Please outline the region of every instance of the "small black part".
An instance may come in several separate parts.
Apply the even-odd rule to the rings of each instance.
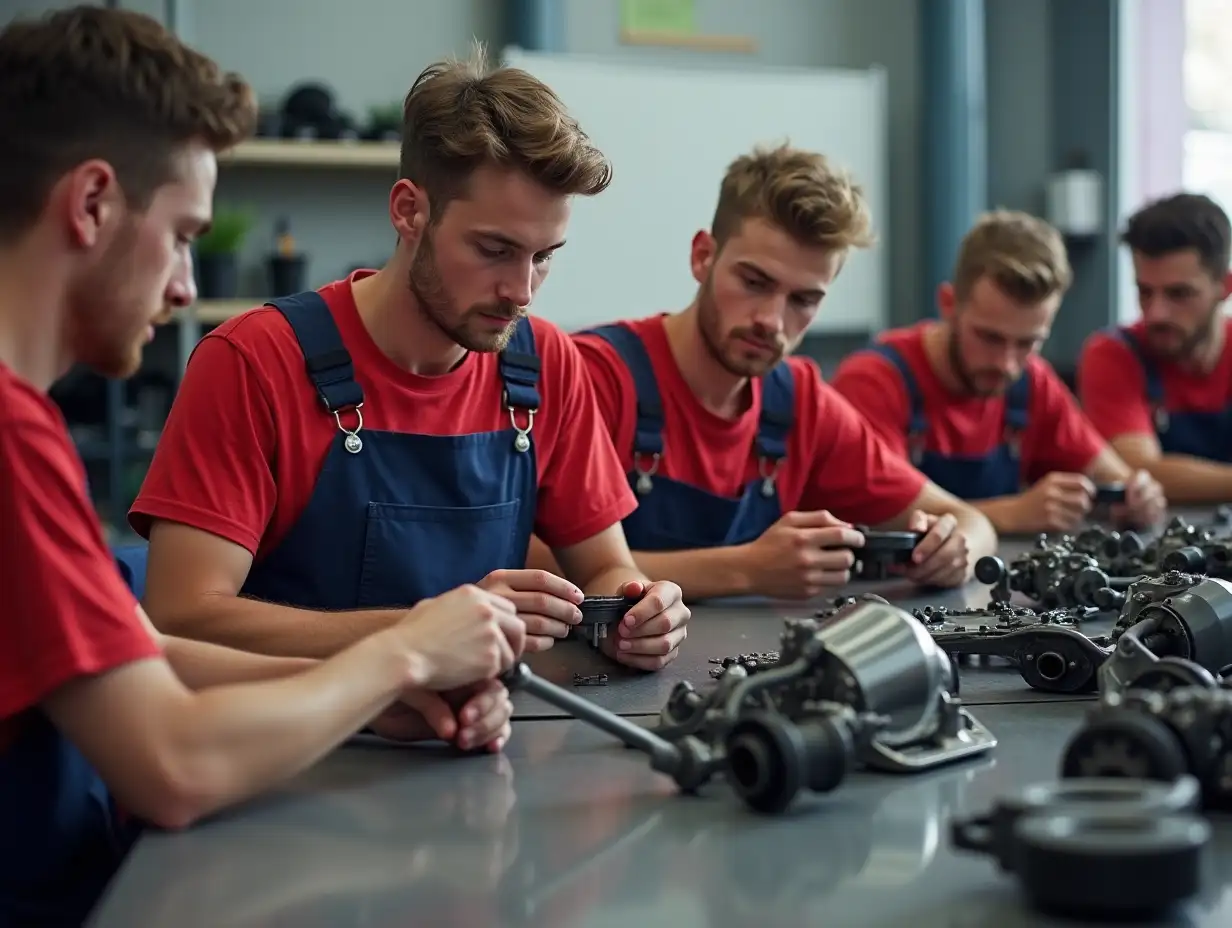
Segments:
[[[598,686],[607,685],[609,679],[607,674],[603,673],[589,675],[585,675],[580,673],[574,673],[573,678],[573,686]]]
[[[1094,502],[1098,504],[1103,504],[1124,503],[1126,500],[1127,491],[1124,483],[1112,483],[1097,485],[1094,496]]]
[[[1198,816],[1174,814],[1159,816],[1079,816],[1057,812],[1024,815],[1014,828],[1016,871],[1028,896],[1037,907],[1072,915],[1086,915],[1104,918],[1132,914],[1138,916],[1159,913],[1201,892],[1203,856],[1211,840],[1211,827]]]
[[[855,527],[864,536],[864,544],[859,550],[863,553],[883,554],[888,553],[911,553],[924,537],[924,533],[905,531],[876,531],[860,526]]]
[[[1189,767],[1187,756],[1180,740],[1166,724],[1151,716],[1126,709],[1114,708],[1099,708],[1089,715],[1084,725],[1072,736],[1062,752],[1061,777],[1120,777],[1172,781],[1188,773]]]
[[[978,559],[975,565],[974,573],[978,582],[987,585],[992,585],[1001,581],[1006,574],[1007,570],[1005,562],[1000,558],[994,555],[987,555]]]
[[[636,603],[636,599],[620,595],[614,596],[586,596],[579,608],[583,617],[576,627],[585,627],[597,625],[609,625],[618,624],[628,610]]]
[[[1188,546],[1170,551],[1164,557],[1161,565],[1165,571],[1177,571],[1185,573],[1204,573],[1206,568],[1206,557],[1202,549],[1195,546]]]

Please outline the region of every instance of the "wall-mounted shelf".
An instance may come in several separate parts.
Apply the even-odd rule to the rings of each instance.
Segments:
[[[208,325],[217,325],[261,304],[262,300],[256,297],[231,300],[200,300],[189,310],[182,311],[179,315],[182,319],[191,315],[199,324]]]
[[[242,143],[220,156],[220,164],[226,166],[311,167],[327,169],[396,169],[399,163],[400,145],[396,142],[255,139]]]

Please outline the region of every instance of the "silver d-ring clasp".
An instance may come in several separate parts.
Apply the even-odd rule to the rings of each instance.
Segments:
[[[775,489],[777,472],[780,466],[781,459],[761,457],[758,463],[758,471],[762,481],[760,491],[762,496],[768,498],[774,495]],[[767,463],[770,468],[767,470]]]
[[[346,451],[353,454],[357,454],[362,450],[363,442],[359,435],[363,427],[362,402],[350,408],[356,413],[357,421],[354,429],[349,429],[342,423],[340,413],[344,410],[335,410],[333,414],[338,428],[345,436],[343,445]]]
[[[531,446],[530,435],[532,431],[535,413],[535,409],[526,409],[527,419],[525,428],[520,427],[517,416],[517,410],[513,405],[506,403],[512,427],[515,431],[514,447],[517,452],[527,452]]]
[[[634,455],[634,470],[637,475],[635,486],[636,491],[640,496],[649,494],[653,486],[652,478],[659,469],[661,457],[660,453],[656,452],[650,456],[650,462],[649,466],[643,466],[641,462],[645,455]]]

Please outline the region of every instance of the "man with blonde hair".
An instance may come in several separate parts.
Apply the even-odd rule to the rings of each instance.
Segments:
[[[1073,276],[1060,233],[1042,220],[1018,211],[998,210],[982,215],[962,241],[952,282],[943,283],[937,292],[941,318],[881,334],[873,349],[850,356],[839,368],[833,382],[902,458],[911,460],[933,481],[978,506],[1001,532],[1012,534],[1075,529],[1092,508],[1096,484],[1125,483],[1126,501],[1114,506],[1113,515],[1124,523],[1144,528],[1161,520],[1166,506],[1160,486],[1146,471],[1133,471],[1100,436],[1080,410],[1071,391],[1039,353]]]
[[[850,251],[873,244],[869,214],[860,187],[822,155],[785,146],[756,150],[734,160],[723,179],[711,228],[695,233],[690,266],[699,287],[693,303],[683,311],[609,325],[576,337],[639,507],[624,520],[625,532],[640,568],[652,577],[673,577],[692,599],[752,594],[781,598],[809,598],[845,584],[863,536],[853,525],[927,531],[906,574],[922,584],[957,585],[967,581],[972,560],[993,550],[996,536],[985,517],[936,486],[889,449],[841,397],[822,382],[818,368],[807,359],[788,357],[801,341]],[[536,545],[534,562],[548,564],[548,552]]]
[[[152,615],[168,631],[276,655],[328,656],[394,621],[409,605],[468,582],[511,599],[527,627],[527,650],[544,650],[579,622],[583,593],[629,595],[639,600],[601,647],[612,659],[639,669],[658,670],[675,658],[689,617],[678,586],[664,579],[652,583],[634,564],[619,524],[634,507],[575,345],[557,327],[526,312],[564,240],[573,196],[596,196],[608,186],[612,168],[547,86],[519,68],[487,68],[480,48],[473,61],[433,64],[418,77],[405,99],[400,170],[387,207],[398,241],[388,264],[243,313],[207,334],[192,356],[130,521],[150,541],[146,601]],[[564,576],[523,569],[532,528],[552,546]]]

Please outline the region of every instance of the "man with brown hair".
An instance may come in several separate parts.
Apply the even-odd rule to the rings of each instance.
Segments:
[[[163,629],[270,654],[316,657],[330,655],[395,621],[408,605],[468,581],[511,598],[528,627],[528,650],[544,650],[579,622],[583,592],[640,598],[602,648],[612,659],[635,668],[657,671],[675,658],[689,619],[678,585],[651,581],[635,567],[619,523],[635,507],[573,341],[550,323],[526,312],[564,241],[573,196],[596,196],[608,186],[612,169],[549,88],[521,69],[487,69],[480,49],[475,61],[436,64],[423,72],[406,96],[400,173],[389,198],[389,219],[399,238],[393,256],[380,271],[364,270],[310,293],[272,301],[214,329],[196,347],[129,521],[151,540],[145,602]],[[533,529],[553,546],[565,576],[523,569]]]
[[[1162,519],[1166,505],[1158,483],[1144,471],[1133,471],[1098,435],[1052,367],[1038,354],[1073,277],[1062,238],[1047,222],[1021,212],[998,210],[983,215],[962,240],[952,282],[942,283],[937,294],[941,319],[882,334],[873,349],[852,355],[840,365],[833,383],[902,457],[913,461],[931,480],[978,506],[1001,532],[1012,534],[1074,529],[1092,509],[1096,484],[1125,483],[1127,502],[1113,506],[1114,518],[1143,528]]]
[[[509,700],[494,680],[521,653],[524,631],[512,602],[472,586],[428,600],[328,662],[266,657],[157,634],[119,575],[87,495],[85,470],[47,388],[75,362],[112,378],[132,375],[155,326],[194,298],[190,243],[210,223],[217,153],[247,137],[255,122],[254,96],[246,83],[180,43],[153,20],[134,13],[84,6],[9,24],[0,33],[0,280],[0,585],[7,599],[0,616],[0,925],[81,925],[135,836],[137,820],[175,829],[254,794],[309,766],[401,697],[428,707],[432,692],[473,687],[460,734],[498,750],[508,735]]]
[[[1151,471],[1175,503],[1223,502],[1232,498],[1232,323],[1221,310],[1232,291],[1232,225],[1223,209],[1207,196],[1181,193],[1147,204],[1130,218],[1121,237],[1132,253],[1141,317],[1136,323],[1092,335],[1084,346],[1078,368],[1078,395],[1093,423],[1127,462]]]
[[[798,346],[849,252],[874,242],[862,190],[821,155],[784,146],[756,150],[733,161],[724,177],[710,230],[695,233],[690,268],[700,287],[692,304],[682,311],[606,326],[577,338],[639,507],[623,523],[639,566],[651,576],[671,576],[695,599],[750,594],[782,598],[809,598],[846,583],[863,536],[852,524],[927,531],[906,574],[921,583],[943,586],[966,582],[973,559],[992,551],[997,539],[982,515],[933,485],[907,463],[895,457],[844,400],[822,382],[818,368],[806,359],[786,357]],[[534,562],[549,565],[548,552],[536,546]]]

